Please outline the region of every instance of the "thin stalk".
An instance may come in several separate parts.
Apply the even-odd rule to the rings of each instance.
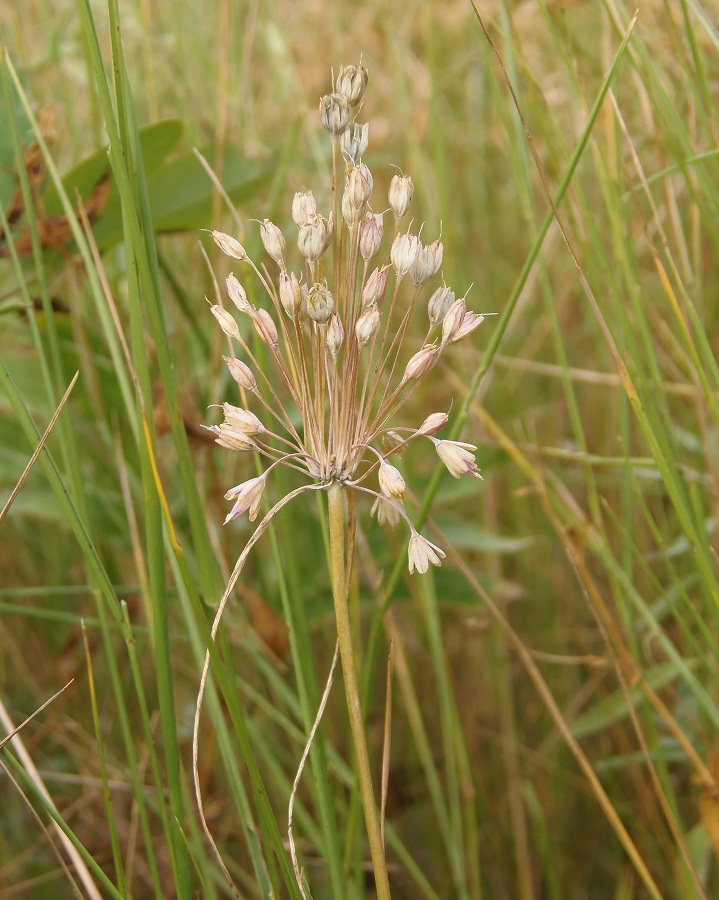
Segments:
[[[366,827],[375,878],[378,900],[387,900],[391,897],[379,819],[374,794],[354,659],[346,586],[345,565],[345,531],[342,487],[337,482],[328,489],[328,507],[332,586],[338,638],[347,706],[350,722],[357,766]]]

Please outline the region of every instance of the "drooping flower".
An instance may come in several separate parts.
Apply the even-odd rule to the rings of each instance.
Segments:
[[[413,532],[409,544],[408,553],[410,575],[416,570],[421,574],[425,574],[428,570],[430,563],[435,566],[441,566],[441,558],[445,558],[445,553],[438,547],[416,532]]]

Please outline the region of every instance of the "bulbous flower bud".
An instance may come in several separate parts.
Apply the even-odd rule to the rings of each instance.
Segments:
[[[381,213],[375,214],[367,211],[362,221],[360,227],[359,247],[362,258],[367,262],[374,257],[380,248],[383,234],[383,216]]]
[[[415,263],[418,256],[421,250],[421,243],[417,236],[408,233],[397,235],[393,242],[390,253],[390,259],[395,269],[398,276],[402,277],[409,272]]]
[[[323,254],[327,246],[328,230],[326,221],[320,215],[315,215],[299,227],[298,240],[298,247],[303,257],[309,262],[314,262]]]
[[[340,149],[345,162],[350,165],[357,164],[367,149],[368,143],[368,133],[369,125],[368,123],[361,125],[357,123],[351,123],[342,133],[340,137]]]
[[[266,430],[264,426],[255,414],[248,410],[233,405],[228,403],[223,403],[223,409],[226,423],[236,429],[248,435],[261,433]]]
[[[428,315],[431,326],[434,328],[443,321],[448,311],[456,299],[454,292],[446,286],[441,286],[435,291],[428,302]]]
[[[241,243],[229,235],[225,233],[217,231],[212,231],[212,237],[219,248],[227,255],[240,260],[247,260],[247,255]]]
[[[335,93],[321,97],[319,107],[320,117],[322,125],[331,136],[335,137],[341,134],[347,126],[349,119],[349,105],[347,99],[340,94]]]
[[[418,286],[424,283],[433,273],[433,265],[434,261],[430,250],[420,244],[420,249],[414,262],[409,271],[414,284]]]
[[[315,199],[311,191],[301,191],[294,194],[292,205],[292,218],[298,228],[305,224],[317,215],[317,208]]]
[[[429,436],[435,434],[446,426],[448,422],[448,417],[446,413],[441,412],[437,412],[429,415],[424,421],[417,431],[417,434]]]
[[[471,311],[467,311],[459,327],[451,338],[450,343],[456,343],[473,331],[484,321],[485,316]]]
[[[270,314],[265,310],[261,308],[254,311],[253,319],[253,323],[258,334],[263,341],[269,346],[274,348],[278,346],[278,333],[274,322]]]
[[[406,495],[406,484],[401,474],[397,468],[389,464],[385,460],[381,460],[378,478],[381,491],[385,496],[402,501]]]
[[[254,393],[257,389],[257,385],[255,377],[250,368],[242,361],[234,357],[227,357],[223,356],[223,359],[226,363],[231,376],[239,386]]]
[[[414,190],[412,180],[409,175],[397,174],[392,177],[388,194],[389,205],[396,220],[402,219],[406,214],[409,208]]]
[[[269,219],[264,219],[260,227],[261,240],[266,251],[284,272],[286,261],[286,245],[284,236],[280,228],[273,223]]]
[[[310,289],[307,296],[307,301],[308,313],[311,319],[319,324],[326,324],[330,318],[335,306],[334,299],[331,293],[324,285],[318,284],[314,284]]]
[[[230,337],[234,337],[240,334],[239,328],[232,314],[222,307],[218,305],[211,305],[211,311],[225,334]]]
[[[464,299],[460,298],[453,303],[447,312],[442,325],[442,342],[445,343],[451,342],[462,323],[466,312],[466,303]]]
[[[363,97],[366,87],[368,79],[368,70],[360,63],[359,65],[341,66],[335,85],[335,90],[345,98],[349,106],[353,107],[357,105]]]
[[[297,276],[293,273],[282,272],[279,277],[279,295],[280,301],[287,315],[292,319],[296,319],[300,312],[301,306],[301,288]]]
[[[349,216],[354,220],[347,225],[355,224],[357,217],[363,213],[370,197],[373,184],[373,179],[369,168],[363,164],[350,169],[346,179],[342,203],[343,216],[347,221],[346,204],[357,213],[353,216]]]
[[[246,292],[232,272],[226,280],[228,295],[240,312],[247,313],[251,312],[251,306],[247,299]]]
[[[371,306],[358,317],[355,327],[355,334],[357,342],[360,348],[363,348],[373,340],[377,333],[380,325],[380,314],[376,306]]]
[[[342,346],[344,339],[344,328],[339,315],[335,311],[331,315],[328,323],[326,336],[327,346],[334,360],[336,359]]]
[[[446,554],[438,547],[414,531],[410,540],[408,550],[408,561],[410,574],[413,574],[415,569],[421,574],[427,573],[430,564],[437,566],[441,566],[441,558],[444,558]]]
[[[410,381],[421,377],[433,367],[439,355],[441,348],[433,344],[428,344],[410,358],[401,382],[402,385]]]
[[[366,309],[370,306],[379,304],[383,297],[387,286],[389,274],[389,270],[387,266],[383,266],[374,269],[366,281],[362,289],[361,296],[362,309]]]

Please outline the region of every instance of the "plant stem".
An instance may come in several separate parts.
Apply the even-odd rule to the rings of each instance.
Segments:
[[[344,536],[345,538],[343,495],[342,487],[336,483],[328,489],[328,504],[332,586],[338,638],[346,699],[356,759],[366,827],[375,878],[378,900],[390,900],[390,889],[378,814],[376,807],[355,667],[346,586]]]

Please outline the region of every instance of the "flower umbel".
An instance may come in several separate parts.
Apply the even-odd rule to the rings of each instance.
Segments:
[[[260,368],[248,342],[251,331],[219,304],[211,310],[228,339],[239,346],[235,356],[224,357],[233,378],[257,403],[256,412],[224,403],[225,423],[209,427],[220,446],[259,454],[270,464],[264,473],[229,490],[225,497],[235,502],[226,522],[249,512],[250,521],[257,515],[271,468],[281,463],[301,472],[321,488],[334,484],[373,495],[377,520],[395,526],[401,517],[410,525],[409,568],[422,573],[441,563],[442,551],[416,533],[402,505],[406,491],[404,477],[387,459],[417,437],[432,439],[439,457],[453,476],[479,476],[472,445],[433,437],[447,422],[446,413],[432,413],[417,429],[390,425],[392,420],[446,351],[482,323],[483,315],[468,311],[465,298],[458,299],[446,285],[429,289],[430,296],[420,302],[424,286],[441,270],[444,247],[439,239],[424,245],[419,235],[399,226],[412,204],[413,184],[409,175],[395,175],[379,209],[390,208],[394,220],[384,262],[370,265],[384,243],[384,213],[372,211],[373,175],[362,159],[367,150],[368,126],[353,121],[367,84],[367,70],[361,65],[342,67],[330,93],[319,101],[320,119],[332,141],[335,172],[332,206],[323,216],[311,191],[298,191],[291,206],[300,266],[291,271],[291,252],[282,229],[267,219],[260,221],[260,237],[269,261],[255,263],[236,239],[215,230],[212,237],[223,252],[246,267],[227,278],[228,296],[238,311],[248,318],[267,350],[274,372]],[[416,306],[422,302],[430,324],[425,339],[412,347],[407,328]],[[240,282],[249,276],[257,280],[267,301],[256,308],[248,299],[250,284]],[[375,477],[379,491],[365,482]]]

